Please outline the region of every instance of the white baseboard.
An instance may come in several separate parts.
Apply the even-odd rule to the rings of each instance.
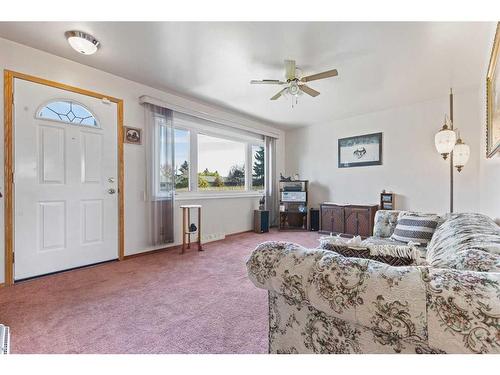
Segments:
[[[202,243],[206,243],[210,242],[217,241],[225,239],[226,236],[225,233],[211,233],[213,234],[202,235]]]

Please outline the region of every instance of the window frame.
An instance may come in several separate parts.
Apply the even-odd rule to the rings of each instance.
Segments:
[[[180,130],[188,132],[189,143],[189,147],[188,154],[189,160],[187,160],[188,164],[188,189],[187,191],[179,192],[179,194],[184,193],[190,193],[192,190],[192,169],[193,171],[192,162],[192,129],[190,129],[184,126],[174,126],[173,128],[174,142],[173,150],[174,158],[174,167],[175,165],[175,130]],[[174,190],[177,195],[177,191],[175,187],[175,175],[176,171],[174,171]]]
[[[154,149],[153,172],[153,195],[155,199],[167,199],[171,198],[171,194],[168,192],[162,191],[160,185],[161,185],[160,168],[161,163],[160,158],[161,140],[160,133],[160,129],[162,126],[166,128],[166,131],[173,131],[168,124],[168,123],[164,116],[155,113],[154,118],[155,127],[154,125],[154,138],[156,141],[153,145]],[[174,189],[173,190],[175,195],[175,181],[171,181],[174,185]],[[163,125],[157,120],[161,120],[165,123]],[[176,155],[173,153],[174,149],[172,149],[172,156]]]
[[[189,160],[190,171],[189,176],[189,191],[185,191],[179,192],[175,189],[175,199],[179,200],[188,199],[230,198],[245,197],[253,197],[262,196],[265,191],[265,187],[260,190],[252,190],[252,146],[258,146],[265,147],[265,142],[256,138],[251,140],[249,137],[228,134],[226,132],[204,129],[195,125],[191,126],[185,121],[180,121],[179,126],[174,119],[174,129],[185,130],[189,132],[190,141]],[[198,134],[243,143],[245,146],[245,185],[243,190],[225,190],[221,191],[213,190],[205,190],[203,191],[198,189]]]

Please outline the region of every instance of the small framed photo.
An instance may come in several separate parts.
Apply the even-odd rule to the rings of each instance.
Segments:
[[[142,144],[142,129],[138,128],[124,126],[124,142],[126,143],[140,145]]]

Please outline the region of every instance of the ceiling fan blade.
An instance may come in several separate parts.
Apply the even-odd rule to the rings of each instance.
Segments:
[[[319,95],[321,93],[313,89],[306,85],[301,85],[299,86],[300,90],[313,97],[315,97]]]
[[[294,80],[296,77],[296,62],[293,60],[285,60],[285,64],[286,78],[288,80]]]
[[[282,96],[283,92],[284,92],[288,89],[287,87],[281,90],[276,94],[272,97],[271,96],[270,100],[276,100],[280,97]]]
[[[271,80],[265,79],[263,80],[251,80],[250,83],[253,84],[275,84],[282,85],[280,84],[285,84],[287,83],[279,80]]]
[[[327,71],[320,73],[319,73],[304,77],[301,78],[300,81],[305,82],[333,77],[338,75],[338,71],[336,69],[332,69],[332,70]]]

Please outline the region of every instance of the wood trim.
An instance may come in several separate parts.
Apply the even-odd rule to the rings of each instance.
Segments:
[[[12,179],[13,173],[13,115],[12,111],[14,94],[13,89],[13,83],[15,78],[24,80],[100,99],[106,99],[117,104],[117,128],[118,162],[118,206],[119,224],[118,233],[119,237],[118,246],[118,260],[124,260],[124,163],[123,130],[123,100],[95,92],[53,81],[9,70],[4,70],[4,193],[5,199],[4,203],[5,253],[5,286],[13,285],[14,281],[13,268],[13,246],[14,232],[13,223],[14,219],[13,214],[13,183]]]
[[[119,236],[119,260],[124,260],[125,246],[124,240],[125,236],[125,228],[124,215],[125,211],[124,204],[124,193],[125,195],[124,186],[124,138],[123,134],[124,130],[124,111],[123,100],[118,100],[117,103],[117,122],[118,129],[117,133],[118,141],[118,161],[119,165],[118,176],[118,194],[119,216],[119,222],[118,226]]]
[[[118,103],[123,101],[123,100],[92,91],[83,89],[73,86],[49,80],[29,75],[22,73],[9,70],[3,71],[11,74],[13,78],[23,79],[24,80],[56,88],[88,96],[100,99],[106,98],[112,102]]]
[[[5,261],[5,278],[4,283],[8,286],[13,284],[13,188],[12,184],[13,160],[12,140],[13,138],[13,116],[12,112],[13,106],[13,76],[12,72],[6,70],[4,73],[4,211]]]

